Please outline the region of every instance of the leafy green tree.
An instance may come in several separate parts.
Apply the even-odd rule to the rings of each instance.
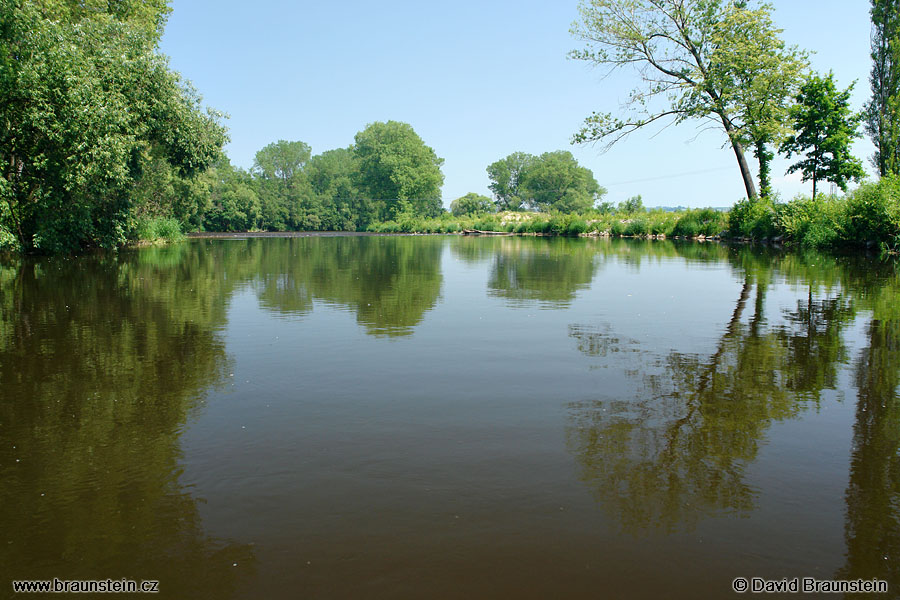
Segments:
[[[311,148],[305,143],[301,141],[291,141],[279,140],[268,145],[257,152],[254,159],[253,171],[262,178],[272,180],[277,179],[290,186],[294,181],[294,177],[302,171],[304,165],[310,160]]]
[[[522,176],[519,187],[524,188],[524,195],[528,206],[539,211],[557,211],[566,213],[583,212],[593,207],[595,202],[607,191],[599,185],[589,169],[580,166],[570,151],[556,151],[543,154],[532,162]]]
[[[209,207],[204,215],[203,226],[206,230],[217,231],[246,231],[254,229],[259,225],[262,214],[261,204],[250,174],[240,169],[236,169],[224,158],[204,176],[211,181],[209,188]]]
[[[217,113],[201,111],[199,95],[168,67],[166,59],[155,50],[165,13],[165,3],[99,3],[95,12],[92,3],[32,2],[0,0],[0,165],[0,203],[4,204],[0,226],[14,233],[22,249],[61,253],[92,245],[110,247],[124,242],[132,225],[133,193],[143,167],[155,156],[164,159],[180,177],[192,177],[216,159],[226,138]],[[134,17],[135,23],[118,19]]]
[[[495,208],[493,201],[489,198],[483,195],[471,192],[455,200],[451,204],[451,213],[455,216],[462,216],[472,214],[494,212]]]
[[[157,40],[161,38],[168,16],[172,12],[167,0],[34,0],[33,4],[37,6],[47,18],[75,23],[101,15],[105,15],[119,21],[124,22]]]
[[[618,212],[626,214],[631,214],[643,212],[646,210],[643,204],[641,195],[637,195],[628,198],[628,199],[620,203],[618,207]]]
[[[393,219],[401,212],[401,201],[408,201],[417,215],[428,217],[437,216],[441,211],[441,188],[444,178],[441,168],[443,161],[416,133],[410,124],[394,121],[372,123],[356,134],[353,152],[358,164],[357,185],[369,198],[382,204],[379,216],[384,220]]]
[[[872,0],[871,15],[873,25],[871,41],[871,55],[873,62],[870,78],[872,97],[865,107],[866,130],[875,144],[876,150],[873,161],[881,176],[892,174],[900,174],[900,2],[896,0]]]
[[[305,142],[280,140],[264,147],[256,153],[252,170],[257,179],[258,193],[261,203],[263,227],[270,230],[293,230],[318,229],[321,223],[317,199],[313,195],[304,170],[304,165],[310,160],[311,150]]]
[[[521,209],[523,205],[523,189],[522,182],[524,175],[528,168],[536,160],[533,155],[521,152],[515,152],[487,166],[487,172],[491,182],[488,187],[494,195],[498,211],[511,210],[515,211]]]
[[[723,20],[714,27],[709,76],[715,83],[713,87],[721,90],[721,99],[732,115],[736,126],[736,135],[746,147],[751,147],[758,164],[759,194],[763,199],[771,195],[770,164],[774,154],[769,145],[781,143],[791,132],[789,111],[792,98],[798,91],[808,66],[808,55],[796,47],[787,47],[778,35],[782,32],[773,25],[768,5],[754,11],[747,8],[745,2],[725,6]]]
[[[656,122],[671,119],[677,124],[693,118],[710,121],[723,129],[736,157],[748,198],[755,199],[758,193],[743,149],[748,141],[768,142],[770,120],[778,116],[759,105],[773,94],[765,88],[771,78],[778,79],[792,71],[797,55],[792,51],[784,52],[769,18],[771,7],[765,3],[757,9],[748,8],[747,3],[724,0],[581,0],[579,21],[573,26],[572,34],[587,44],[586,48],[571,52],[570,57],[614,70],[623,67],[637,67],[643,83],[631,92],[628,103],[630,114],[622,119],[607,113],[593,113],[572,140],[577,143],[606,140],[608,148],[632,132]],[[783,65],[786,60],[792,65],[789,69]],[[761,46],[769,53],[759,54]],[[745,90],[748,81],[754,84]]]
[[[364,229],[375,217],[372,204],[365,198],[356,185],[358,166],[353,152],[349,149],[343,148],[324,152],[311,158],[304,169],[314,194],[318,197],[323,211],[322,220],[324,229],[351,231]]]
[[[813,200],[816,196],[818,180],[832,181],[845,192],[849,180],[859,180],[864,174],[861,161],[850,154],[850,146],[853,139],[859,137],[858,128],[861,116],[850,111],[849,100],[853,85],[843,91],[837,91],[832,74],[831,72],[824,78],[814,75],[804,84],[796,97],[796,105],[790,108],[796,134],[789,136],[781,146],[781,150],[789,158],[794,154],[804,153],[807,157],[788,168],[789,174],[801,170],[803,181],[813,181]]]

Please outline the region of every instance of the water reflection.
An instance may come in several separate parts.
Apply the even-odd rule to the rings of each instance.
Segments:
[[[597,269],[599,255],[595,244],[581,240],[560,239],[538,240],[508,237],[497,240],[488,285],[490,295],[504,298],[513,305],[536,301],[551,307],[563,307],[571,303],[577,292],[589,286]]]
[[[442,280],[440,261],[444,241],[436,238],[388,237],[329,237],[323,238],[259,239],[230,243],[240,248],[230,248],[227,271],[234,278],[253,282],[261,307],[283,317],[300,317],[312,311],[316,300],[352,311],[367,333],[377,336],[408,336],[440,299]],[[207,242],[206,247],[220,247],[222,242]]]
[[[855,361],[855,382],[858,392],[849,483],[846,492],[846,564],[837,576],[844,578],[880,578],[888,581],[890,590],[900,589],[900,393],[900,322],[898,318],[897,276],[884,278],[884,284],[879,286],[865,286],[862,301],[873,315],[866,329],[866,346]]]
[[[862,259],[729,248],[713,244],[505,238],[367,237],[198,242],[107,257],[16,262],[0,268],[0,559],[10,577],[158,578],[174,598],[250,596],[266,585],[267,597],[290,597],[299,589],[340,598],[367,586],[390,593],[440,582],[472,581],[475,596],[482,580],[462,577],[482,568],[499,595],[527,595],[531,581],[522,579],[522,563],[536,580],[573,582],[571,589],[593,589],[610,579],[624,590],[639,572],[666,590],[672,571],[660,575],[659,560],[708,556],[684,533],[713,517],[761,515],[777,484],[767,479],[764,448],[775,424],[808,416],[842,395],[856,403],[849,477],[835,469],[809,478],[821,484],[839,480],[827,509],[846,508],[846,557],[840,555],[840,528],[823,575],[886,579],[900,590],[900,283],[895,266]],[[698,334],[681,346],[691,309],[671,307],[645,331],[639,315],[665,284],[701,270],[696,281],[735,286],[712,339]],[[726,561],[744,561],[749,573],[767,562],[746,555],[760,550],[778,561],[791,551],[778,548],[789,534],[731,541],[738,520],[724,519],[701,531]],[[230,325],[268,327],[265,316],[291,320],[292,346],[263,355],[223,329]],[[444,284],[459,304],[436,317],[427,337],[410,335],[439,304]],[[356,324],[338,331],[308,326],[325,305]],[[483,275],[477,286],[467,285],[473,268],[440,269],[444,247]],[[221,426],[253,418],[241,445],[219,437]],[[239,504],[247,501],[246,522],[226,530],[242,544],[208,536],[233,522]],[[724,573],[722,565],[684,576],[675,597],[703,577]],[[651,293],[617,305],[615,283]],[[243,383],[219,397],[214,390],[240,369]],[[408,336],[402,344],[360,339],[359,331],[377,337]],[[426,364],[421,374],[385,369],[389,365]],[[585,575],[586,557],[607,570]],[[797,501],[817,498],[817,490],[797,490]],[[793,461],[792,448],[774,453],[774,460]],[[300,549],[316,570],[296,567]],[[555,309],[546,311],[507,310],[520,304]],[[184,482],[181,467],[205,473]],[[752,525],[772,526],[772,512]],[[339,352],[354,372],[332,360]],[[581,481],[570,475],[574,455]],[[818,557],[794,564],[821,566]],[[780,519],[791,512],[768,506]],[[723,586],[736,574],[729,563]],[[216,499],[202,512],[202,496]]]
[[[650,350],[619,332],[609,323],[571,325],[569,331],[580,351],[608,365],[618,365],[634,379],[633,394],[572,404],[566,442],[581,467],[581,475],[602,507],[630,532],[690,530],[703,518],[725,514],[749,514],[757,504],[756,490],[747,482],[746,469],[756,458],[771,423],[793,418],[821,402],[823,391],[838,388],[838,372],[851,363],[846,330],[860,318],[869,319],[869,346],[855,362],[860,393],[848,503],[848,573],[855,577],[889,577],[897,585],[898,518],[900,470],[897,388],[900,377],[896,309],[891,299],[898,289],[893,267],[855,259],[741,250],[729,253],[730,266],[743,283],[729,319],[710,354]],[[795,306],[773,316],[767,309],[767,294],[774,280],[805,288],[805,297],[797,298]]]
[[[179,482],[181,453],[178,438],[190,414],[201,405],[204,390],[224,380],[230,362],[216,331],[223,325],[228,288],[217,281],[210,257],[187,256],[181,246],[120,256],[47,261],[25,261],[0,267],[0,510],[0,563],[8,577],[86,579],[114,578],[159,579],[164,597],[226,597],[254,565],[252,548],[206,537],[202,529],[195,499]]]

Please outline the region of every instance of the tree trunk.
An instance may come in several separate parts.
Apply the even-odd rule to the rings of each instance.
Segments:
[[[770,163],[773,157],[773,153],[766,148],[765,142],[761,141],[757,141],[755,145],[754,154],[758,161],[759,169],[759,194],[761,198],[767,198],[771,195]]]
[[[734,129],[729,120],[722,113],[719,116],[728,135],[740,169],[747,195],[749,200],[757,200],[758,197],[754,181],[747,162],[742,144],[733,135]]]

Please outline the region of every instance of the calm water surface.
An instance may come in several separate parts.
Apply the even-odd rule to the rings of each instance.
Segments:
[[[665,242],[435,237],[329,237],[284,239],[202,240],[99,257],[4,261],[0,267],[0,584],[5,598],[12,579],[157,579],[164,598],[729,598],[734,577],[880,578],[900,596],[900,281],[896,267],[869,257],[846,258]]]

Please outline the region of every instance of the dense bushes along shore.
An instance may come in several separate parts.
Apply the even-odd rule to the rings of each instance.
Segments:
[[[433,218],[420,218],[409,209],[400,212],[395,219],[369,224],[364,231],[380,233],[457,233],[468,230],[559,236],[595,235],[680,238],[712,237],[779,242],[786,245],[810,248],[869,247],[876,246],[884,251],[895,253],[900,249],[900,178],[885,177],[879,183],[866,183],[844,196],[819,195],[815,200],[802,196],[785,203],[766,200],[740,201],[728,212],[700,209],[675,212],[658,209],[646,210],[623,202],[622,210],[595,210],[571,214],[504,211],[500,213],[486,212],[459,216],[443,213]],[[137,241],[175,241],[183,237],[177,220],[169,218],[148,219],[137,227]],[[15,249],[15,239],[10,236],[0,240],[0,248]]]
[[[591,211],[580,214],[552,214],[515,212],[487,213],[458,217],[446,214],[434,219],[418,219],[409,214],[401,214],[399,219],[369,225],[368,231],[387,233],[452,233],[467,229],[525,234],[564,235],[602,235],[643,237],[656,236],[692,238],[716,236],[760,241],[764,240],[811,248],[879,245],[883,250],[895,252],[900,248],[900,178],[887,177],[876,183],[866,183],[845,196],[818,195],[815,200],[802,196],[785,203],[762,199],[738,202],[729,213],[706,209],[671,212],[660,210],[625,212],[607,212]]]

